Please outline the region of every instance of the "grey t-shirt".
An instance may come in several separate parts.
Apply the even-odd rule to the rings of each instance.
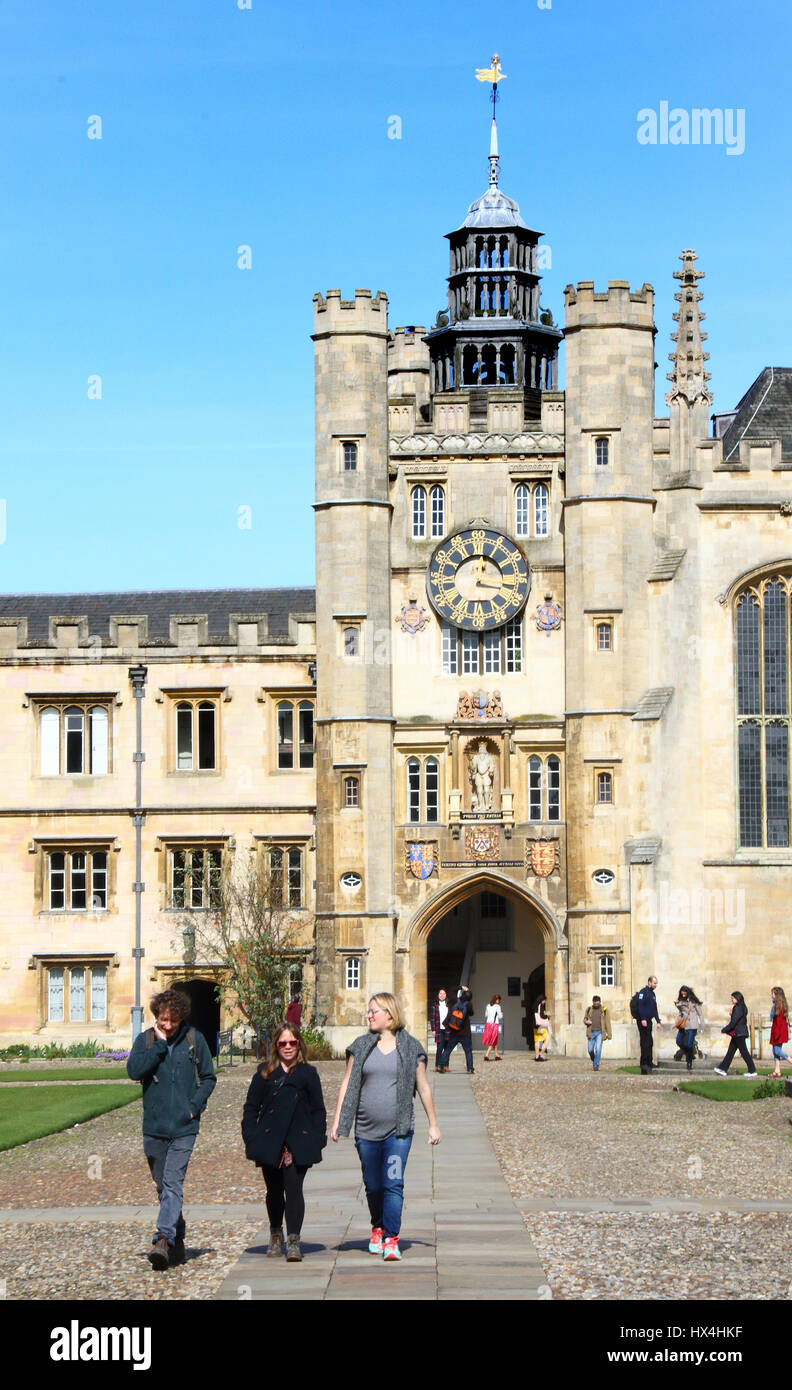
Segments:
[[[375,1046],[363,1065],[361,1084],[355,1131],[356,1138],[374,1141],[385,1139],[394,1133],[396,1128],[397,1102],[396,1096],[397,1082],[397,1051],[395,1047],[388,1055]],[[411,1120],[411,1129],[414,1122],[414,1113]]]

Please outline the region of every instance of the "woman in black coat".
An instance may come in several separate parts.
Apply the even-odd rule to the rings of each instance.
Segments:
[[[269,1257],[283,1254],[283,1217],[285,1209],[287,1236],[286,1260],[302,1260],[299,1241],[305,1209],[302,1187],[307,1168],[322,1160],[322,1150],[326,1144],[326,1113],[318,1071],[307,1063],[304,1044],[299,1029],[293,1024],[284,1024],[274,1033],[272,1062],[261,1067],[252,1080],[243,1110],[242,1131],[247,1157],[262,1168],[266,1184],[266,1202],[270,1225]]]
[[[729,1021],[721,1031],[730,1036],[730,1042],[721,1066],[713,1069],[718,1075],[726,1076],[736,1051],[739,1050],[747,1068],[745,1076],[753,1078],[757,1076],[756,1068],[745,1041],[749,1035],[747,1007],[742,992],[736,991],[731,994],[732,1009]]]

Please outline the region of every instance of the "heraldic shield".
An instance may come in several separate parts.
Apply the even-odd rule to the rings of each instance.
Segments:
[[[530,866],[533,873],[539,877],[548,877],[553,871],[556,866],[556,858],[557,842],[553,840],[546,841],[531,841],[530,846]]]
[[[424,880],[430,877],[435,866],[435,846],[431,844],[412,843],[407,846],[408,851],[410,871],[414,877]]]

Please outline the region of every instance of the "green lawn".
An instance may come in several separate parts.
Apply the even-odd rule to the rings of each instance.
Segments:
[[[118,1084],[109,1086],[62,1087],[52,1086],[11,1089],[0,1095],[0,1150],[9,1149],[39,1137],[63,1130],[140,1099],[140,1092],[136,1086]]]
[[[29,1083],[46,1080],[50,1082],[61,1081],[80,1081],[117,1080],[127,1076],[126,1065],[114,1065],[100,1067],[66,1068],[44,1067],[40,1068],[21,1067],[10,1070],[0,1069],[0,1083],[22,1081]]]
[[[756,1098],[756,1092],[767,1079],[767,1075],[759,1077],[758,1081],[745,1081],[741,1079],[718,1078],[680,1082],[679,1089],[717,1101],[750,1101]],[[784,1081],[776,1081],[775,1086],[779,1095],[784,1096]]]

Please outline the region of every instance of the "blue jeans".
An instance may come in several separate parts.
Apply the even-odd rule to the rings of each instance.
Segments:
[[[449,1030],[446,1034],[441,1056],[437,1066],[444,1067],[448,1066],[451,1053],[458,1044],[462,1047],[466,1060],[468,1072],[474,1072],[471,1034],[462,1034]]]
[[[599,1069],[602,1047],[602,1031],[592,1031],[588,1043],[588,1051],[592,1059],[593,1063],[595,1069]]]
[[[396,1237],[400,1234],[404,1184],[404,1172],[412,1141],[412,1134],[400,1139],[394,1134],[383,1140],[356,1139],[356,1147],[359,1155],[370,1214],[372,1227],[382,1228],[386,1237]]]
[[[160,1207],[157,1225],[158,1232],[165,1237],[171,1246],[176,1238],[184,1240],[186,1228],[182,1212],[183,1190],[187,1168],[197,1136],[189,1135],[169,1140],[144,1135],[144,1150],[160,1201]]]

